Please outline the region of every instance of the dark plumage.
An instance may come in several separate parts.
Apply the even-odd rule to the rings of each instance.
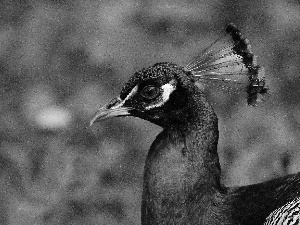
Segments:
[[[218,119],[202,91],[194,84],[198,81],[211,84],[231,82],[239,85],[244,84],[245,90],[248,94],[248,104],[256,104],[262,94],[267,92],[262,69],[255,64],[255,60],[248,43],[242,36],[238,29],[231,24],[226,27],[227,36],[223,37],[219,42],[226,41],[220,47],[216,47],[217,42],[186,66],[181,67],[171,63],[158,63],[153,66],[135,73],[123,88],[120,95],[98,111],[91,123],[105,118],[119,116],[135,116],[149,121],[163,127],[163,131],[157,136],[149,151],[145,164],[142,209],[142,224],[229,224],[251,225],[256,224],[272,224],[283,215],[292,215],[299,207],[300,187],[300,175],[296,174],[259,184],[241,187],[231,188],[224,187],[220,182],[221,170],[217,151],[218,137]],[[289,205],[293,205],[293,210],[289,210]]]

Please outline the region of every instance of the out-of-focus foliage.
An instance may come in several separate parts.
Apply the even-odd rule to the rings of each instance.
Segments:
[[[3,0],[0,4],[0,166],[0,225],[105,224],[140,224],[140,210],[143,167],[148,148],[161,128],[136,118],[125,118],[108,120],[89,128],[89,121],[97,108],[118,94],[123,84],[134,71],[160,61],[170,61],[183,65],[217,38],[229,21],[235,23],[251,41],[253,50],[258,56],[259,63],[265,66],[267,79],[272,93],[264,103],[255,108],[247,106],[243,94],[215,89],[207,91],[220,119],[219,129],[221,134],[219,148],[225,185],[241,185],[259,182],[287,174],[300,171],[300,128],[300,91],[300,5],[296,0],[235,1],[149,0],[84,1],[78,0]]]

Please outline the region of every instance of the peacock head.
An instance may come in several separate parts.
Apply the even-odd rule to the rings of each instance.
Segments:
[[[235,87],[241,87],[248,93],[248,104],[255,105],[259,99],[259,95],[264,95],[268,90],[265,85],[264,70],[260,66],[256,65],[256,61],[249,44],[247,40],[243,38],[239,30],[234,25],[228,24],[225,30],[225,35],[220,38],[215,42],[201,54],[193,59],[185,68],[172,63],[158,63],[146,69],[143,69],[135,73],[124,86],[119,96],[113,99],[107,104],[99,109],[90,124],[110,117],[133,116],[144,119],[161,126],[169,123],[171,119],[177,119],[184,115],[184,110],[187,106],[189,96],[197,86],[194,84],[198,82],[212,86],[218,85],[225,86],[232,83]]]
[[[124,86],[119,96],[113,99],[107,104],[100,108],[91,122],[92,125],[95,122],[109,117],[132,116],[138,117],[144,119],[161,126],[167,123],[170,119],[180,115],[180,112],[186,107],[188,94],[187,94],[188,90],[194,88],[194,80],[185,69],[176,65],[176,64],[163,62],[165,63],[158,63],[148,68],[142,70],[135,73]]]

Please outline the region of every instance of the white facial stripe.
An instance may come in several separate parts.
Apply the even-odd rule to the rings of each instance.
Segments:
[[[165,84],[161,87],[163,91],[162,96],[162,97],[161,101],[156,104],[152,105],[149,106],[144,109],[148,110],[152,108],[160,107],[161,106],[167,101],[168,101],[169,98],[171,93],[175,90],[175,86],[174,86],[173,82]]]
[[[118,108],[123,106],[126,101],[130,98],[132,98],[130,97],[136,93],[138,89],[138,85],[136,85],[126,97],[121,103],[111,108],[112,109]],[[118,99],[119,99],[121,100],[119,96]]]

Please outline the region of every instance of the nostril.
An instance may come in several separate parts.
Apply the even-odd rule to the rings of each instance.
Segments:
[[[107,105],[107,107],[108,109],[116,105],[121,102],[121,100],[118,96],[118,98],[115,98],[110,101]]]

